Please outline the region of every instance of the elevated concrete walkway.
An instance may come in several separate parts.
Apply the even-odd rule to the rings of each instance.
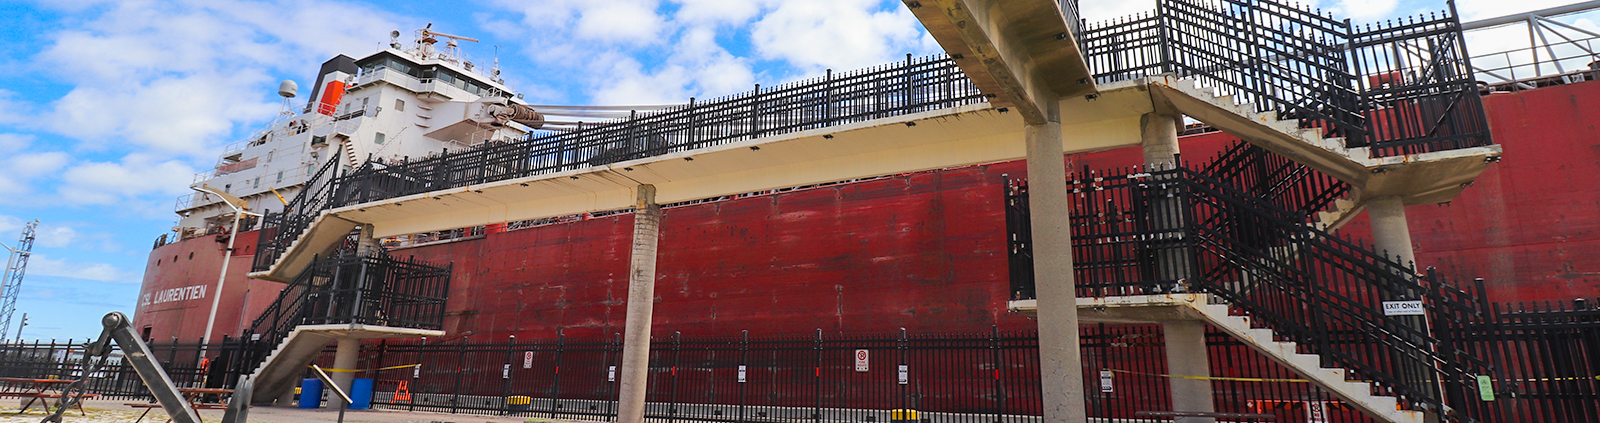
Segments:
[[[1423,423],[1423,413],[1415,411],[1397,410],[1398,400],[1393,397],[1372,395],[1373,389],[1372,383],[1346,380],[1346,369],[1320,367],[1321,359],[1318,355],[1299,353],[1295,342],[1277,341],[1271,329],[1253,327],[1248,316],[1231,315],[1229,305],[1207,294],[1159,294],[1076,299],[1080,321],[1084,323],[1156,324],[1178,320],[1202,321],[1218,328],[1377,420],[1392,423]],[[1009,310],[1032,316],[1037,310],[1037,300],[1009,301]]]
[[[252,404],[269,405],[291,391],[307,367],[317,359],[330,342],[342,339],[370,339],[436,337],[445,335],[443,331],[353,324],[329,324],[325,325],[298,325],[257,368],[251,375],[255,382],[251,400]]]

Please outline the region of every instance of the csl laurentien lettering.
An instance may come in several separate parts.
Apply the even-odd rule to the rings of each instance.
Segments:
[[[146,305],[159,304],[168,302],[181,301],[205,298],[207,285],[195,285],[185,287],[175,288],[155,291],[143,294],[142,304]]]

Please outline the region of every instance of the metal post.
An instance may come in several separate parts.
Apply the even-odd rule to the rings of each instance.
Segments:
[[[618,423],[643,423],[650,349],[650,332],[652,321],[655,271],[660,219],[660,208],[655,202],[655,186],[646,184],[638,187],[630,270],[629,297],[627,303],[622,359],[618,417]]]
[[[745,421],[746,406],[745,397],[746,388],[745,388],[748,371],[747,365],[748,347],[748,330],[742,330],[741,336],[738,365],[745,370],[743,375],[736,375],[736,382],[738,386],[737,398],[738,398],[738,421],[742,422]]]
[[[511,379],[510,375],[514,369],[515,355],[515,335],[509,335],[506,350],[506,372],[502,380],[501,398],[502,408],[500,411],[503,416],[509,414],[509,405],[508,398],[510,391]]]
[[[558,410],[562,407],[559,403],[561,374],[560,371],[564,350],[564,333],[558,329],[558,340],[555,361],[551,399],[551,419],[557,418]]]
[[[815,377],[813,382],[815,389],[815,400],[812,417],[812,421],[820,423],[821,419],[820,411],[822,400],[822,386],[821,371],[823,355],[822,331],[819,327],[816,332],[816,336],[814,348],[816,358]]]
[[[229,238],[217,283],[216,291],[211,293],[213,300],[208,315],[206,327],[201,344],[200,351],[197,355],[197,362],[205,357],[211,334],[214,328],[216,315],[218,311],[228,269],[234,250],[234,244],[238,234],[238,226],[244,212],[235,206],[234,217],[229,234]],[[229,207],[234,207],[230,202]],[[224,203],[228,202],[225,197]]]

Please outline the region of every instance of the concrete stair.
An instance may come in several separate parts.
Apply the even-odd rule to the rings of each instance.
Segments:
[[[1352,193],[1343,198],[1337,199],[1326,209],[1316,213],[1314,225],[1317,229],[1327,232],[1332,232],[1348,223],[1366,209],[1366,204],[1359,198],[1358,194]]]
[[[1330,393],[1341,398],[1348,404],[1381,421],[1396,423],[1421,423],[1424,416],[1422,412],[1398,409],[1398,400],[1394,397],[1373,395],[1372,383],[1347,380],[1347,369],[1320,367],[1321,359],[1318,355],[1299,353],[1297,343],[1276,340],[1273,330],[1253,327],[1249,316],[1231,315],[1230,306],[1207,294],[1188,294],[1182,301],[1192,308],[1209,323],[1294,371]]]
[[[1364,199],[1398,196],[1408,205],[1440,203],[1450,201],[1501,155],[1501,146],[1493,145],[1387,157],[1373,157],[1369,147],[1346,148],[1344,137],[1323,137],[1320,128],[1300,128],[1300,121],[1295,119],[1278,120],[1276,111],[1256,112],[1255,105],[1242,103],[1231,94],[1220,94],[1213,88],[1199,85],[1199,80],[1169,75],[1150,79],[1149,85],[1152,99],[1177,112],[1277,154],[1284,156],[1350,184],[1355,194],[1319,222],[1333,228],[1341,226],[1364,210]]]
[[[1176,294],[1134,295],[1076,299],[1080,323],[1146,324],[1177,320],[1200,320],[1209,323],[1298,374],[1357,409],[1379,421],[1390,423],[1423,423],[1425,413],[1399,409],[1396,397],[1373,395],[1373,385],[1368,382],[1349,381],[1346,369],[1321,367],[1321,359],[1318,355],[1299,353],[1297,343],[1277,340],[1272,330],[1253,327],[1250,316],[1231,315],[1231,306],[1208,294],[1180,293]],[[1007,303],[1010,311],[1032,316],[1036,315],[1038,300],[1017,300]]]
[[[351,338],[362,339],[438,337],[444,335],[444,331],[352,324],[330,324],[326,325],[300,325],[288,334],[251,374],[254,386],[250,402],[259,405],[269,405],[291,391],[308,366],[314,362],[332,341]]]
[[[1370,172],[1367,168],[1371,151],[1365,147],[1345,148],[1345,139],[1337,137],[1323,138],[1320,128],[1301,129],[1299,120],[1278,120],[1276,111],[1257,112],[1254,104],[1242,103],[1230,94],[1218,94],[1212,88],[1201,86],[1196,79],[1170,77],[1151,82],[1152,93],[1179,112],[1256,145],[1358,186],[1367,179]]]

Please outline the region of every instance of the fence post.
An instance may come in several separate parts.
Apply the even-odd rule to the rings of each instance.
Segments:
[[[832,73],[831,69],[827,69],[825,73],[825,79],[823,101],[824,99],[823,108],[822,125],[826,126],[830,124],[832,117],[833,101],[832,97],[833,83]]]
[[[687,130],[688,134],[687,135],[686,145],[688,145],[687,149],[697,148],[697,129],[698,117],[696,111],[696,97],[691,97],[688,105],[687,114],[689,120]]]
[[[617,417],[617,407],[620,401],[619,397],[620,393],[619,385],[616,381],[612,380],[612,358],[620,359],[621,337],[621,333],[614,333],[613,341],[607,346],[607,356],[606,361],[607,369],[607,383],[612,391],[608,407],[607,415],[608,421],[615,421]],[[616,352],[616,354],[611,353]]]
[[[812,420],[819,423],[821,420],[820,411],[822,400],[822,385],[821,370],[823,359],[823,342],[822,338],[823,334],[822,329],[816,329],[816,339],[814,345],[816,363],[814,380],[815,390],[815,404],[813,409]]]
[[[738,362],[738,366],[745,369],[744,374],[736,374],[736,382],[738,385],[737,400],[738,404],[738,421],[741,422],[745,421],[746,402],[745,400],[747,368],[748,340],[748,330],[741,331],[740,352]]]
[[[678,384],[677,370],[681,351],[681,333],[677,331],[674,332],[672,347],[672,359],[670,369],[671,384],[669,397],[668,418],[669,423],[675,422],[677,412]]]
[[[452,390],[451,409],[451,413],[454,414],[458,412],[461,387],[461,382],[464,371],[464,364],[467,340],[466,337],[462,337],[459,342],[458,352],[457,369],[455,376],[454,388]]]
[[[993,361],[993,378],[994,396],[995,400],[994,405],[994,423],[1000,423],[1002,420],[1005,397],[1004,387],[1001,382],[1001,358],[999,333],[997,325],[991,325],[991,335],[989,339],[989,348],[991,352],[991,357]]]
[[[560,371],[564,350],[564,331],[558,328],[558,336],[553,378],[553,385],[551,395],[551,418],[555,419],[557,414],[557,410],[563,407],[559,404],[561,375]]]
[[[899,361],[898,366],[907,366],[906,383],[900,383],[898,379],[899,368],[896,369],[897,375],[897,382],[900,388],[900,409],[915,409],[909,402],[909,396],[908,392],[909,384],[909,369],[907,341],[907,331],[903,326],[899,332],[899,338],[897,342],[897,348],[899,355]]]
[[[750,127],[750,139],[757,139],[760,130],[759,123],[761,96],[760,85],[758,82],[754,87],[754,91],[751,98]]]
[[[501,395],[501,415],[505,415],[509,414],[509,407],[508,398],[510,391],[511,379],[510,375],[515,361],[515,335],[508,335],[508,342],[506,348],[506,355],[505,374],[503,375]]]
[[[914,82],[913,65],[913,55],[907,52],[903,72],[904,83],[903,102],[902,106],[906,112],[910,112],[913,106],[916,102],[913,99]]]

